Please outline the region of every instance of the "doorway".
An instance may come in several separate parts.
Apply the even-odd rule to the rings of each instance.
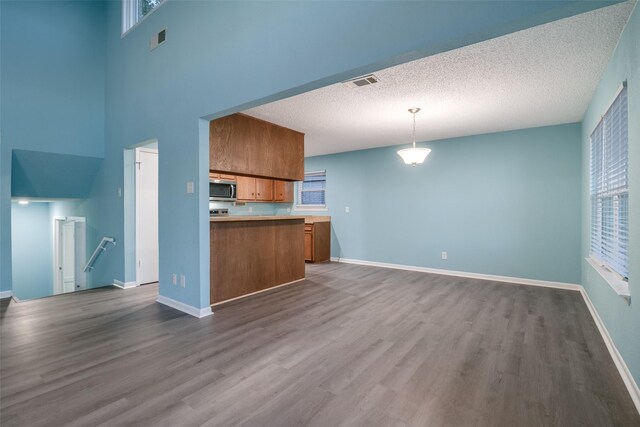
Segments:
[[[68,293],[73,291],[86,289],[86,274],[84,271],[86,260],[86,220],[82,217],[68,217],[64,218],[54,218],[54,294]]]
[[[158,282],[159,278],[158,222],[158,155],[157,143],[153,145],[135,148],[135,197],[136,259],[136,281],[138,285]]]

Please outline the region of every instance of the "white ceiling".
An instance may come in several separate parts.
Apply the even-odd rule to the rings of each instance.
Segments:
[[[629,1],[440,54],[374,72],[381,82],[377,84],[356,88],[340,83],[247,110],[246,114],[279,124],[305,133],[305,156],[309,156],[410,143],[412,122],[408,108],[419,107],[423,110],[417,114],[417,141],[423,141],[581,121],[598,81],[614,49],[635,2]]]

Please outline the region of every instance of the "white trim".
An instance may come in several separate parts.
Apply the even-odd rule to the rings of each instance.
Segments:
[[[618,295],[626,299],[630,299],[630,294],[628,282],[623,280],[620,275],[608,269],[601,263],[596,259],[590,256],[585,258],[585,260],[609,285],[616,293]]]
[[[138,286],[137,282],[133,281],[129,282],[124,282],[114,279],[113,284],[113,286],[115,286],[122,289],[130,289]]]
[[[10,290],[6,291],[0,291],[0,299],[3,299],[10,298],[13,296],[12,291],[13,290]]]
[[[578,284],[559,282],[504,276],[447,270],[398,264],[386,263],[353,259],[339,258],[332,257],[330,261],[336,261],[342,263],[371,266],[420,272],[460,277],[479,279],[502,282],[554,288],[567,290],[580,291],[582,286]]]
[[[209,316],[213,314],[211,307],[197,308],[192,306],[161,295],[158,295],[156,302],[170,307],[188,314],[198,318],[201,318]]]
[[[278,285],[258,291],[233,298],[216,303],[211,305],[211,307],[216,307],[227,303],[245,298],[251,296],[259,294],[276,289],[306,280],[306,277],[299,279],[293,281]]]
[[[583,287],[580,291],[587,306],[614,362],[633,401],[639,414],[640,412],[640,390],[622,357],[616,347],[595,307],[588,296],[586,291]]]

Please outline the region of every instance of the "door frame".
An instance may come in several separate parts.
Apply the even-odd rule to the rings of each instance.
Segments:
[[[83,270],[86,262],[86,218],[73,216],[65,217],[56,216],[52,218],[53,224],[53,295],[63,294],[63,282],[62,271],[59,267],[61,263],[61,257],[63,252],[61,236],[63,229],[60,225],[64,222],[74,222],[74,228],[77,227],[77,223],[82,223],[84,227],[82,235],[84,236],[84,244],[78,244],[78,234],[76,229],[76,235],[74,243],[74,261],[76,272],[75,276],[74,291],[86,289],[86,274]],[[80,286],[77,285],[80,281]]]
[[[139,286],[142,284],[140,280],[140,222],[140,217],[139,212],[141,212],[140,199],[139,195],[140,193],[140,181],[139,176],[140,172],[139,163],[140,165],[139,153],[144,152],[151,153],[159,155],[159,150],[154,148],[150,148],[142,146],[134,149],[135,156],[134,167],[134,178],[135,182],[134,189],[135,205],[134,216],[135,238],[135,285]],[[159,181],[158,183],[158,191],[159,189]]]

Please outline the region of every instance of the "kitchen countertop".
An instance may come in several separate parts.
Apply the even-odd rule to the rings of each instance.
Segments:
[[[329,216],[306,216],[304,217],[305,221],[305,224],[313,224],[317,222],[330,222],[331,217]]]
[[[302,216],[268,215],[260,216],[262,215],[230,215],[228,216],[224,216],[210,217],[210,222],[227,222],[258,221],[290,220],[306,220],[306,217]]]

